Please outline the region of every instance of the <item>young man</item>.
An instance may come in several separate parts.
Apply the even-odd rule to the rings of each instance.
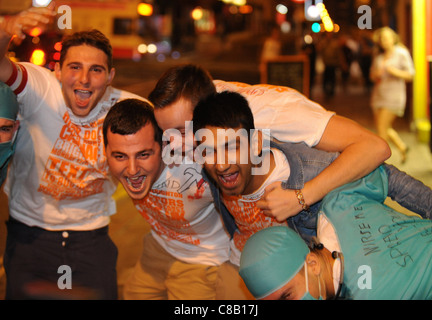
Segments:
[[[338,298],[354,300],[432,300],[432,276],[431,254],[432,244],[432,221],[417,217],[405,215],[385,205],[387,183],[387,174],[382,166],[369,175],[355,182],[343,186],[331,192],[323,199],[319,214],[317,229],[317,242],[308,247],[294,231],[285,227],[273,227],[262,230],[252,236],[245,245],[241,258],[240,273],[248,287],[257,299],[288,300],[326,300]]]
[[[21,121],[16,150],[5,186],[5,191],[8,196],[10,216],[4,262],[7,278],[6,299],[29,298],[28,286],[35,282],[42,281],[50,283],[57,292],[73,294],[75,288],[83,287],[92,291],[92,297],[103,299],[117,299],[116,263],[117,249],[107,234],[110,215],[115,213],[115,202],[111,197],[117,187],[109,175],[102,137],[102,125],[104,117],[113,104],[122,99],[141,97],[110,87],[116,70],[112,67],[112,49],[108,39],[97,30],[72,34],[63,41],[60,62],[56,64],[55,73],[29,63],[14,63],[5,56],[10,39],[14,34],[20,36],[37,25],[46,25],[55,14],[54,8],[32,8],[14,16],[6,17],[0,24],[0,80],[9,85],[17,96]],[[65,270],[69,271],[72,289],[61,291],[57,288],[59,279]]]
[[[164,131],[174,128],[185,134],[187,140],[191,128],[185,126],[186,122],[192,120],[193,111],[198,101],[212,93],[224,91],[232,91],[240,93],[247,99],[255,119],[256,128],[263,129],[271,129],[271,136],[279,141],[288,142],[303,142],[312,147],[331,152],[340,152],[340,156],[317,176],[306,183],[302,189],[302,193],[307,204],[312,204],[322,199],[330,190],[368,174],[390,156],[390,148],[384,140],[352,121],[324,109],[319,105],[309,100],[298,92],[290,88],[266,85],[251,85],[213,80],[208,72],[195,65],[182,65],[168,70],[159,80],[153,91],[149,94],[149,100],[155,105],[155,116],[160,127]],[[297,196],[294,191],[285,192],[277,183],[272,190],[267,194],[260,206],[277,219],[281,221],[300,212],[302,208],[297,201]]]
[[[16,144],[16,134],[19,127],[19,120],[17,120],[18,108],[16,97],[10,88],[2,82],[0,82],[0,188],[6,178],[9,162],[14,152]]]
[[[131,277],[126,284],[124,293],[125,299],[167,299],[198,300],[215,299],[218,286],[219,266],[229,259],[229,238],[224,228],[220,215],[216,212],[210,187],[201,175],[201,166],[196,163],[168,166],[162,160],[162,131],[158,128],[154,115],[153,107],[147,103],[134,99],[128,99],[117,103],[108,113],[103,124],[103,131],[108,163],[113,176],[121,182],[139,212],[151,226],[151,233],[144,238],[143,251]]]
[[[246,99],[239,94],[232,92],[222,92],[211,96],[199,102],[195,108],[193,116],[194,132],[198,145],[194,158],[201,162],[207,174],[220,190],[222,202],[234,219],[238,229],[233,233],[230,262],[238,266],[242,249],[251,235],[264,228],[279,225],[288,225],[295,230],[308,242],[316,235],[316,225],[319,202],[309,206],[304,203],[301,192],[302,187],[338,158],[338,153],[328,153],[310,148],[302,144],[289,144],[269,143],[269,148],[264,149],[259,141],[256,145],[250,138],[255,130],[253,116]],[[389,180],[388,195],[402,205],[426,218],[430,218],[432,210],[432,190],[420,182],[389,165],[381,166]],[[282,185],[285,191],[294,190],[298,196],[297,200],[303,208],[301,213],[284,221],[278,220],[258,206],[267,188],[277,182]],[[221,205],[222,214],[228,214]],[[219,203],[217,195],[214,203]],[[258,138],[262,133],[258,132]]]

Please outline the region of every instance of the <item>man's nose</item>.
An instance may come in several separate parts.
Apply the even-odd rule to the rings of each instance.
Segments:
[[[128,165],[127,170],[128,175],[132,176],[136,174],[138,171],[138,167],[135,159],[132,159],[128,161]]]

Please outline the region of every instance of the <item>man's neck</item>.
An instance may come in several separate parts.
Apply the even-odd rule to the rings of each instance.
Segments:
[[[262,170],[266,173],[265,174],[255,175],[251,173],[251,180],[246,190],[245,194],[251,194],[257,191],[264,183],[272,173],[276,166],[276,163],[274,155],[272,151],[268,151],[262,158],[263,161],[262,161],[258,164],[254,166],[253,167],[258,169],[261,165],[262,167],[265,162],[266,161],[270,161],[270,164],[268,170]]]

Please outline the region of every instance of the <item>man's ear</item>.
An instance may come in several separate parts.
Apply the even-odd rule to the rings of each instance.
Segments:
[[[250,147],[252,150],[251,156],[252,154],[253,156],[254,157],[258,157],[262,155],[263,143],[263,138],[262,131],[257,129],[254,129],[252,137],[252,139],[250,139]]]
[[[260,156],[262,154],[263,144],[263,134],[261,130],[258,130],[257,136],[258,142],[258,155]]]
[[[14,134],[18,129],[20,125],[20,120],[16,120],[14,124],[13,131]]]
[[[59,62],[57,62],[55,63],[55,67],[54,69],[55,75],[58,81],[61,81],[61,67]]]
[[[108,85],[111,85],[115,75],[115,68],[111,68],[110,73],[109,71],[108,81]]]
[[[311,252],[307,254],[306,258],[307,268],[312,271],[314,275],[318,276],[320,274],[321,270],[321,266],[320,261],[318,255],[312,252]]]

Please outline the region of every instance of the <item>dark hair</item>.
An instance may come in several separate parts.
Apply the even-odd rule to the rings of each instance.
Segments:
[[[112,68],[113,64],[112,51],[112,47],[108,38],[101,32],[99,30],[93,29],[94,30],[77,32],[67,36],[63,39],[62,44],[60,60],[60,66],[62,66],[69,48],[74,46],[87,45],[92,46],[103,51],[107,57],[108,72]]]
[[[123,135],[129,135],[137,133],[143,127],[150,122],[154,130],[154,137],[155,141],[162,145],[162,131],[158,126],[154,116],[154,111],[152,106],[147,102],[136,99],[126,99],[116,103],[109,111],[104,120],[103,129],[104,144],[106,148],[107,144],[108,144],[107,135],[109,129],[113,133]]]
[[[192,107],[196,105],[198,101],[216,92],[212,77],[207,71],[200,67],[192,64],[188,64],[169,68],[158,81],[155,87],[149,95],[149,100],[154,104],[155,108],[162,108],[175,102],[181,98],[189,99],[192,103]]]
[[[234,92],[225,91],[223,92],[214,94],[199,102],[195,108],[193,114],[193,128],[194,134],[198,130],[207,126],[211,126],[223,128],[244,128],[249,132],[254,129],[254,120],[252,112],[246,99],[241,94]]]

